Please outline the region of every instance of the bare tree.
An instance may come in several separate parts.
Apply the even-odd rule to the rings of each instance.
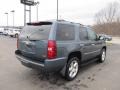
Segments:
[[[119,6],[119,3],[115,2],[114,3],[110,3],[108,6],[97,13],[96,13],[96,15],[95,15],[95,21],[96,21],[96,24],[112,23],[112,22],[115,22],[118,21],[120,18],[119,18],[120,16],[119,15],[120,13],[119,13],[119,8],[120,6]],[[119,14],[118,13],[119,13]]]
[[[96,31],[100,33],[104,33],[114,35],[118,35],[119,34],[120,36],[120,11],[119,7],[120,9],[120,4],[116,2],[112,3],[111,3],[105,8],[104,8],[97,13],[95,15],[95,21],[96,23],[94,27],[95,27]]]

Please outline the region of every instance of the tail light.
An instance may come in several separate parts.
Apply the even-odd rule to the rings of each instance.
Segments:
[[[52,59],[56,58],[57,54],[56,41],[52,40],[49,40],[48,43],[48,50],[47,55],[48,59]]]

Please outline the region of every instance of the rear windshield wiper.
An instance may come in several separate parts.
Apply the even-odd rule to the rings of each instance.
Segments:
[[[37,41],[37,40],[32,38],[31,40],[31,36],[38,32],[39,31],[45,31],[43,29],[39,29],[34,32],[28,35],[30,36],[27,36],[27,39],[31,41]]]

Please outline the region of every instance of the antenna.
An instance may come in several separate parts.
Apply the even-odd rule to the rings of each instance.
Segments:
[[[57,20],[58,22],[58,18],[59,10],[59,4],[58,0],[57,1]]]

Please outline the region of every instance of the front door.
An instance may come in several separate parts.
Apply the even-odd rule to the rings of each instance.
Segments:
[[[87,28],[88,36],[88,38],[90,42],[91,48],[91,52],[88,52],[89,55],[90,53],[90,58],[93,58],[99,55],[100,53],[100,43],[97,39],[97,35],[91,28]]]
[[[81,46],[80,50],[82,53],[82,61],[86,61],[92,58],[93,58],[93,51],[95,50],[93,41],[90,40],[88,36],[88,32],[86,27],[80,27],[79,33],[80,43],[80,48]]]

